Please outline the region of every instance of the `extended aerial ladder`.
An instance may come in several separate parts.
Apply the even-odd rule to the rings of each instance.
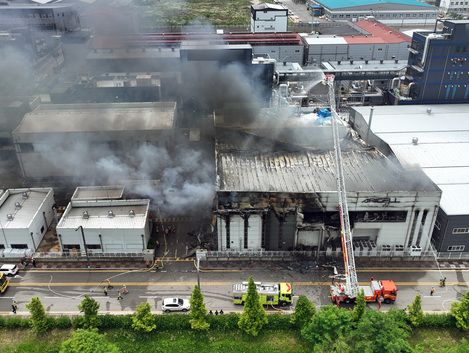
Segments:
[[[354,252],[352,240],[352,234],[350,224],[344,176],[342,159],[339,135],[338,124],[340,118],[336,110],[334,79],[334,75],[326,75],[326,83],[328,87],[328,95],[331,113],[332,117],[331,121],[333,137],[336,171],[336,178],[338,197],[339,202],[340,230],[345,271],[345,286],[340,285],[335,288],[344,295],[350,298],[355,298],[359,291],[359,287],[355,263]]]
[[[338,125],[340,118],[336,110],[334,79],[334,75],[326,75],[326,82],[328,89],[328,96],[332,118],[331,121],[333,137],[336,171],[336,178],[338,197],[339,202],[340,230],[344,263],[345,273],[342,277],[335,276],[334,279],[346,280],[344,284],[334,280],[331,286],[331,299],[339,305],[341,301],[347,303],[354,301],[360,291],[363,291],[364,297],[367,302],[383,301],[386,303],[394,303],[397,298],[397,288],[393,280],[377,280],[371,279],[370,285],[364,286],[359,286],[355,263],[354,252],[347,200],[343,167]]]

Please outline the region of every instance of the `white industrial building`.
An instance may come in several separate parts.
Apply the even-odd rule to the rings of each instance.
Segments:
[[[288,20],[288,9],[282,5],[276,4],[263,3],[256,5],[251,5],[251,33],[268,32],[287,32]]]
[[[444,0],[441,0],[440,5],[440,11],[445,14],[450,14],[465,15],[469,14],[469,2],[467,1]]]
[[[105,103],[83,104],[42,104],[25,116],[19,125],[13,132],[13,139],[18,160],[24,177],[34,179],[57,178],[73,178],[92,175],[99,175],[97,161],[103,158],[113,156],[126,158],[129,152],[145,144],[164,146],[171,144],[174,138],[174,131],[173,127],[176,108],[176,102],[156,102],[152,103]],[[81,163],[75,161],[86,159],[86,166]]]
[[[44,235],[47,231],[54,219],[55,213],[53,207],[55,203],[54,198],[54,193],[52,188],[27,188],[23,189],[10,189],[5,191],[0,197],[0,225],[1,229],[0,242],[0,249],[30,249],[35,251],[39,245]]]
[[[338,202],[336,189],[334,156],[333,151],[273,152],[265,153],[248,151],[236,152],[219,149],[217,153],[217,218],[218,250],[225,251],[281,250],[312,249],[320,252],[339,253],[341,249],[337,208]],[[346,179],[347,196],[355,248],[357,256],[375,256],[379,254],[418,256],[430,248],[430,239],[442,192],[420,171],[405,171],[377,151],[363,149],[352,141],[347,142],[352,144],[342,152]]]
[[[148,216],[150,200],[143,199],[139,200],[85,200],[81,201],[71,200],[57,226],[57,232],[62,252],[84,252],[86,242],[86,249],[91,253],[141,253],[147,246],[150,236],[150,230]]]
[[[81,200],[100,200],[121,199],[123,195],[124,190],[124,186],[81,186],[76,188],[73,194],[71,199],[76,201]]]
[[[429,25],[434,24],[438,14],[438,8],[423,1],[415,0],[314,0],[313,2],[321,8],[321,12],[330,19],[336,21],[357,21],[358,19],[370,16],[383,23],[391,25],[407,25],[412,24]]]
[[[395,156],[402,166],[406,169],[420,168],[442,191],[441,201],[433,232],[433,243],[438,251],[450,253],[454,256],[460,253],[469,251],[469,125],[468,115],[469,104],[440,104],[438,105],[416,105],[384,106],[374,107],[371,123],[370,118],[371,107],[357,107],[352,110],[350,116],[351,122],[355,128],[368,143],[375,146],[388,155]]]
[[[308,56],[307,62],[310,64],[318,64],[329,61],[338,61],[340,66],[340,61],[359,61],[398,60],[407,61],[409,54],[409,48],[411,41],[410,37],[379,22],[372,20],[361,20],[354,23],[354,27],[362,33],[354,35],[325,35],[313,34],[303,35],[303,39],[306,43]]]

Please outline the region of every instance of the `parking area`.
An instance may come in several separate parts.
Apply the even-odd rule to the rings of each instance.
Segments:
[[[307,8],[306,3],[296,2],[292,0],[278,0],[277,3],[282,4],[288,8],[289,10],[290,18],[291,18],[293,22],[303,22],[307,23],[312,21],[312,17],[310,13]]]

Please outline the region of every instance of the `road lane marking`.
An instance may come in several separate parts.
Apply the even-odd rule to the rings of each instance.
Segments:
[[[1,296],[0,299],[13,299],[16,297],[9,297]]]
[[[140,268],[129,268],[127,269],[37,269],[24,271],[24,273],[124,273],[129,271],[133,271],[137,273],[151,273],[155,272],[146,268],[138,269]],[[437,269],[425,269],[403,268],[386,269],[382,268],[365,268],[361,269],[357,269],[357,272],[364,273],[372,272],[379,273],[397,273],[401,272],[406,273],[420,273],[424,272],[428,273],[453,272],[469,272],[468,268],[441,269],[441,271]],[[206,268],[200,268],[201,272],[205,271],[210,272],[242,272],[252,269],[228,269]],[[180,260],[170,260],[170,262],[192,262],[192,260],[182,259]],[[317,272],[325,272],[328,270],[320,270]],[[157,271],[160,272],[167,272],[165,271]],[[262,270],[261,268],[256,270]],[[312,270],[314,273],[316,270]]]
[[[423,296],[423,298],[441,298],[441,296],[437,296],[433,295],[434,296]]]
[[[22,282],[15,282],[10,284],[11,287],[88,287],[102,287],[104,282]],[[157,282],[153,281],[145,282],[131,282],[127,281],[125,282],[112,282],[113,287],[126,285],[127,287],[132,286],[137,287],[141,286],[148,287],[170,287],[174,286],[176,287],[187,286],[192,287],[196,285],[197,281],[165,282]],[[399,286],[434,286],[439,282],[435,280],[436,281],[422,281],[418,282],[414,281],[406,282],[394,281]],[[325,282],[323,281],[292,281],[291,283],[295,286],[327,286],[332,285],[330,281]],[[202,285],[207,286],[230,286],[237,282],[235,281],[202,281]],[[456,282],[447,281],[445,286],[468,286],[469,282],[458,281]],[[370,282],[359,282],[360,285],[366,285]]]

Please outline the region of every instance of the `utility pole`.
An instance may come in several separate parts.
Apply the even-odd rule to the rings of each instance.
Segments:
[[[87,246],[85,238],[83,226],[81,225],[74,230],[76,231],[81,230],[81,233],[84,246],[86,259],[87,261],[87,267],[90,268],[90,262],[88,253]]]

